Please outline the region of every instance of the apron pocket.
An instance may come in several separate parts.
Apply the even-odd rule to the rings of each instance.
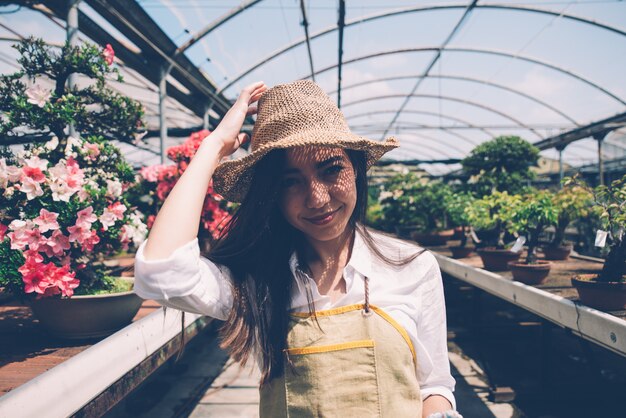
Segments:
[[[362,340],[330,345],[286,349],[287,360],[285,366],[286,403],[289,417],[380,417],[379,399],[374,340]]]

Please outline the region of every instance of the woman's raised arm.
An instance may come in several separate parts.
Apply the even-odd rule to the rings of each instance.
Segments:
[[[203,141],[189,165],[168,196],[157,215],[148,237],[148,241],[144,249],[144,256],[146,260],[167,258],[178,248],[197,237],[202,208],[208,186],[215,169],[221,159],[235,152],[241,145],[247,141],[247,135],[240,133],[246,116],[256,113],[256,107],[249,106],[257,101],[267,88],[263,82],[257,82],[244,88],[237,100],[221,121],[216,129]]]

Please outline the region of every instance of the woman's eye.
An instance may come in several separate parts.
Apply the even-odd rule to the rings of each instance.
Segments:
[[[329,167],[325,170],[325,174],[330,175],[335,175],[339,173],[343,170],[344,167],[341,165],[336,165]]]
[[[284,178],[282,182],[282,187],[285,188],[289,188],[294,186],[298,184],[298,179],[294,178]]]

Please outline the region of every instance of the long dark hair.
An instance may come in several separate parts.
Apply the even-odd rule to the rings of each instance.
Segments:
[[[228,349],[235,360],[245,364],[252,354],[259,354],[262,384],[281,374],[283,370],[283,352],[286,344],[291,296],[294,280],[289,267],[289,260],[293,252],[300,248],[304,239],[301,233],[290,225],[284,218],[278,206],[281,190],[281,179],[286,159],[284,149],[271,152],[258,162],[248,192],[240,206],[225,228],[226,233],[219,237],[206,256],[213,262],[227,266],[232,272],[234,302],[228,318],[221,329],[222,347]],[[369,231],[362,225],[366,216],[368,193],[366,154],[360,151],[346,150],[355,172],[357,196],[356,205],[348,224],[352,230],[359,229],[366,244],[380,260],[391,265],[406,265],[422,252],[418,251],[408,257],[400,259],[387,256],[378,247]]]

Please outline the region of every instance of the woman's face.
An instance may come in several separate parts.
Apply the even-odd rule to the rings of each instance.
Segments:
[[[286,220],[295,228],[301,231],[310,239],[321,241],[328,241],[339,237],[344,232],[355,207],[357,198],[355,174],[352,164],[345,151],[338,148],[310,147],[299,147],[286,150],[286,163],[281,180],[281,189],[280,208]]]

